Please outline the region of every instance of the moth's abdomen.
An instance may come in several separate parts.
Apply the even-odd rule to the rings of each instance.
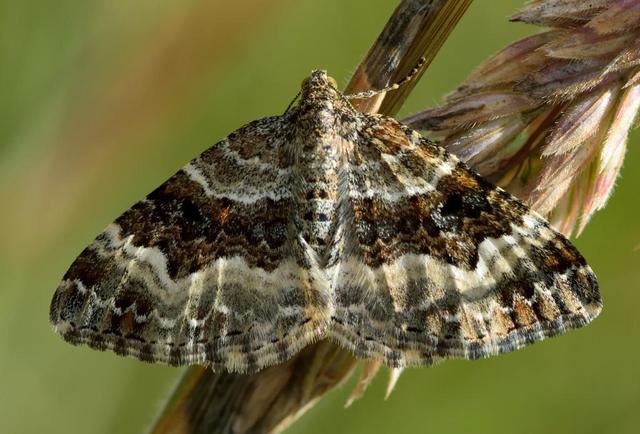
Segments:
[[[323,258],[334,234],[337,221],[337,207],[339,192],[339,162],[340,158],[337,148],[329,141],[320,137],[315,141],[302,148],[302,153],[297,163],[297,173],[299,177],[300,201],[298,214],[301,225],[301,236],[305,241],[315,252],[319,258]]]

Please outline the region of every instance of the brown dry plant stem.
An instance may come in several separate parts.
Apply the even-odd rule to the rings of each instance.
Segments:
[[[470,5],[473,0],[404,0],[396,9],[383,30],[359,66],[346,89],[346,93],[355,93],[373,89],[381,89],[404,78],[419,62],[423,56],[425,60],[424,65],[413,79],[396,90],[385,93],[372,98],[354,101],[354,106],[362,112],[379,113],[394,116],[402,106],[422,75],[436,55],[453,29]]]
[[[205,367],[190,367],[185,373],[151,430],[151,434],[211,434],[272,433],[281,431],[314,404],[319,398],[349,377],[359,362],[350,353],[331,342],[324,340],[308,347],[284,364],[272,367],[250,376],[222,372],[216,373]],[[379,89],[404,77],[424,57],[428,65],[470,4],[472,0],[404,0],[399,4],[382,32],[360,65],[344,93],[354,93],[371,89]],[[366,100],[353,101],[357,109],[364,112],[392,115],[400,108],[419,79],[419,75],[398,90]],[[363,375],[349,402],[359,397],[381,366],[377,361],[370,361],[363,371]],[[398,375],[397,371],[392,377],[392,386]]]
[[[255,433],[276,432],[286,427],[329,390],[342,382],[355,368],[357,361],[351,354],[325,340],[309,346],[285,363],[268,368],[253,375],[230,374],[225,372],[215,373],[207,367],[192,367],[186,372],[153,429],[154,434],[178,433],[182,434]]]

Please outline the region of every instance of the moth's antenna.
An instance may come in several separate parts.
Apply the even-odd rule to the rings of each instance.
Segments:
[[[399,81],[382,89],[372,90],[357,93],[348,95],[344,95],[347,100],[353,99],[364,99],[373,97],[373,96],[397,89],[408,82],[413,79],[420,70],[426,61],[425,57],[421,57],[418,62],[405,78]]]
[[[297,100],[300,96],[301,95],[301,91],[300,90],[289,104],[286,109],[284,113],[286,114]]]

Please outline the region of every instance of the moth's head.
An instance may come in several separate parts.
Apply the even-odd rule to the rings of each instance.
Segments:
[[[301,95],[303,99],[312,98],[316,99],[321,98],[327,98],[332,99],[340,97],[337,83],[332,77],[328,76],[326,70],[313,70],[311,75],[303,80],[301,88]]]

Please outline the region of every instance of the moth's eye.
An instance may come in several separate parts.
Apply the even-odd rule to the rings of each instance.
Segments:
[[[333,77],[327,76],[325,75],[327,81],[330,86],[336,89],[338,89],[338,85],[336,81]],[[301,86],[303,88],[307,86],[312,77],[307,77],[302,81]]]

